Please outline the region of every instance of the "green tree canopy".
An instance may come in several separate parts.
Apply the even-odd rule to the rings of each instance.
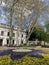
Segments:
[[[46,39],[46,33],[43,26],[41,24],[35,27],[34,28],[34,29],[30,37],[30,41],[32,38],[32,40],[36,40],[37,39],[41,41],[45,41]]]

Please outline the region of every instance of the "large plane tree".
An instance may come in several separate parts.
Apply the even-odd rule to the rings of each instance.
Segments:
[[[18,32],[26,27],[27,27],[27,28],[29,32],[27,33],[29,33],[27,39],[28,40],[36,23],[40,17],[40,16],[42,12],[47,10],[48,12],[47,6],[45,0],[1,0],[0,3],[2,3],[1,6],[2,4],[5,12],[8,11],[8,15],[7,15],[9,26],[10,24],[10,44],[12,44],[12,40],[13,28],[13,23],[15,27],[15,25],[18,26]]]

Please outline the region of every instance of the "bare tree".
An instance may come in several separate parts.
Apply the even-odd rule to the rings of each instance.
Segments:
[[[8,17],[9,17],[9,23],[10,23],[10,46],[12,44],[12,33],[13,33],[13,27],[12,27],[12,22],[15,23],[18,25],[18,32],[20,32],[22,30],[22,25],[25,25],[23,23],[24,20],[27,20],[29,17],[30,19],[28,23],[29,23],[29,27],[28,27],[28,30],[30,30],[30,31],[28,31],[29,34],[28,34],[27,40],[28,40],[33,30],[33,29],[37,21],[37,22],[42,12],[45,10],[46,10],[46,8],[47,6],[45,6],[45,1],[44,0],[2,0],[4,3],[2,4],[6,7],[4,7],[5,9],[6,10],[9,11],[9,16]],[[14,22],[14,20],[16,21]],[[47,10],[49,10],[47,9]],[[25,23],[26,21],[24,23]],[[5,3],[5,4],[4,4]]]

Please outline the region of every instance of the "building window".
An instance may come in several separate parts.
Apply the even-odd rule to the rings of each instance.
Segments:
[[[9,39],[7,39],[7,44],[9,44]]]
[[[0,46],[2,46],[3,40],[4,39],[0,39]]]
[[[10,32],[9,33],[8,31],[7,36],[10,36]],[[12,33],[13,38],[15,35],[15,33]]]
[[[21,40],[21,44],[23,44],[23,40]]]
[[[1,35],[4,35],[4,31],[1,31]]]
[[[22,36],[23,38],[23,33]]]
[[[27,34],[26,37],[27,39]]]
[[[14,41],[13,39],[13,43],[14,45]]]
[[[8,31],[7,36],[10,36],[10,32],[9,33]]]

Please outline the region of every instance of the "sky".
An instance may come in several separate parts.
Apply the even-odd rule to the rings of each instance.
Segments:
[[[6,15],[8,15],[8,12],[5,12],[3,9],[4,4],[5,6],[4,1],[1,6],[0,4],[0,23],[8,24],[7,23],[8,19],[7,19]],[[41,16],[40,17],[40,21],[42,25],[44,25],[46,20],[44,17],[45,17],[49,18],[49,13],[43,12]],[[49,1],[48,3],[49,0],[42,0],[46,2],[46,5],[49,5]],[[23,23],[26,25],[27,27],[27,23]],[[26,21],[30,21],[28,20],[30,19],[26,20]]]
[[[0,23],[2,23],[6,24],[7,18],[5,15],[6,13],[4,11],[2,6],[0,6]]]

